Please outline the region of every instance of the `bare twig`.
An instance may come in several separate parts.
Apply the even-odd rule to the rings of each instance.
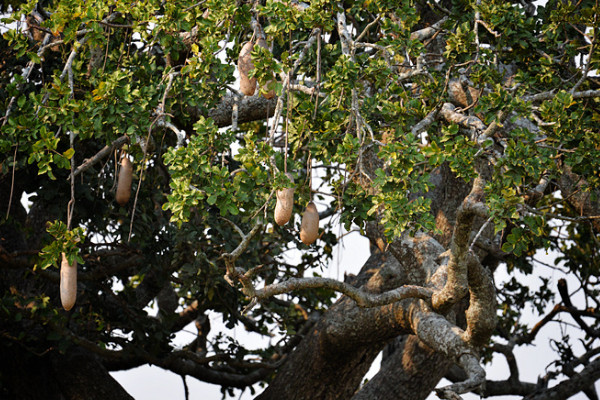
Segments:
[[[52,36],[51,34],[46,34],[39,49],[38,48],[37,56],[40,58],[48,47],[46,46],[50,40]],[[4,126],[7,122],[13,106],[17,97],[16,95],[11,98],[7,107],[6,112],[3,118],[2,126]],[[35,64],[33,60],[31,60],[24,69],[22,76],[25,82],[27,81],[32,71]],[[22,82],[17,88],[19,92],[23,84]]]
[[[576,83],[569,93],[574,94],[576,91],[586,79],[589,73],[591,66],[596,43],[597,29],[591,29],[594,33],[593,39],[591,40],[590,49],[588,55],[588,59],[582,75],[580,79]],[[597,26],[597,20],[598,14],[594,12],[594,21],[592,26]]]
[[[244,286],[248,285],[252,286],[250,279],[246,271],[244,271],[235,267],[235,262],[249,246],[251,240],[263,227],[262,223],[257,223],[248,234],[244,234],[242,230],[238,227],[236,230],[242,237],[242,239],[236,248],[230,253],[224,253],[219,258],[224,260],[226,265],[226,274],[224,278],[233,287],[235,279],[239,279]]]
[[[12,204],[12,200],[14,191],[14,182],[16,166],[16,159],[18,148],[18,142],[17,142],[14,153],[13,158],[13,164],[11,178],[11,187],[9,197],[8,206],[6,214],[6,219],[10,218],[9,217]],[[8,115],[8,111],[7,109],[7,113]]]
[[[381,15],[378,15],[375,19],[366,26],[361,33],[355,40],[355,42],[360,42],[366,34],[367,34],[371,27],[378,23],[381,18]]]
[[[311,32],[311,36],[302,50],[299,55],[298,58],[292,67],[288,74],[283,74],[282,84],[283,88],[283,94],[278,98],[275,110],[273,119],[274,123],[269,134],[269,141],[271,145],[273,144],[275,133],[277,129],[279,118],[280,118],[283,106],[283,98],[286,92],[288,84],[288,77],[293,76],[296,70],[306,55],[309,49],[314,43],[321,32],[319,28],[316,28]]]

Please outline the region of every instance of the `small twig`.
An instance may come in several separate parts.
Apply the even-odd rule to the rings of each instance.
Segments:
[[[246,236],[239,226],[232,221],[226,218],[222,217],[217,217],[220,219],[225,221],[231,225],[241,237],[243,240]]]
[[[371,22],[365,27],[361,33],[355,40],[355,42],[360,42],[364,36],[368,33],[369,29],[377,23],[378,23],[381,18],[381,14],[377,16],[376,19]]]
[[[6,124],[9,116],[12,110],[12,107],[17,97],[15,94],[10,100],[3,118],[2,127]],[[50,40],[52,36],[51,34],[46,34],[43,40],[40,48],[37,53],[37,57],[41,57],[47,48],[46,45]],[[32,71],[35,64],[33,60],[28,62],[28,63],[23,72],[22,76],[25,82],[27,81]],[[24,83],[17,85],[17,89],[19,92]]]
[[[478,27],[479,25],[478,21],[480,20],[480,12],[479,8],[481,4],[481,0],[476,0],[476,5],[477,9],[476,9],[474,17],[475,21],[474,23],[475,43],[476,53],[474,59],[475,63],[478,61],[479,57],[480,44],[479,33]]]
[[[13,163],[11,181],[11,186],[9,198],[8,206],[6,214],[6,219],[8,219],[10,214],[10,210],[12,205],[12,201],[14,190],[14,182],[16,166],[16,160],[17,152],[19,145],[19,143],[17,142],[14,153],[13,159]]]
[[[270,200],[275,192],[275,190],[271,190],[271,191],[265,202],[258,210],[254,212],[250,219],[250,220],[254,220],[254,219],[263,208],[265,209],[265,215],[266,213],[266,207],[267,207]],[[266,220],[266,217],[265,218]]]
[[[280,118],[283,106],[283,98],[288,85],[289,84],[288,77],[293,76],[296,70],[306,55],[309,49],[313,44],[316,40],[321,31],[319,28],[315,28],[311,33],[311,35],[305,46],[298,56],[298,58],[292,67],[288,74],[284,74],[283,82],[282,82],[284,91],[280,97],[278,98],[274,114],[273,125],[269,134],[269,143],[273,145],[274,138],[276,129],[277,129],[279,118]]]
[[[588,56],[588,60],[584,69],[583,73],[581,77],[578,81],[573,87],[570,92],[572,94],[576,92],[576,91],[586,79],[589,73],[591,66],[593,55],[595,49],[596,41],[597,29],[593,29],[594,35],[593,39],[591,40],[590,49]],[[594,15],[594,22],[591,26],[597,26],[596,22],[598,14],[596,12]]]
[[[550,218],[562,220],[570,222],[583,222],[589,220],[600,219],[600,215],[591,216],[569,217],[560,215],[555,213],[547,212],[543,212],[525,204],[526,205],[517,205],[521,208],[529,212],[538,215],[545,216]]]
[[[184,388],[184,392],[185,400],[189,400],[189,389],[186,380],[186,375],[181,375],[182,380]]]
[[[203,1],[198,2],[191,6],[187,7],[184,11],[186,12],[192,9],[193,8],[197,7],[201,5],[207,1],[205,0],[201,0]]]
[[[480,24],[485,27],[487,31],[495,37],[498,38],[502,35],[492,29],[491,28],[486,22],[480,19],[476,19],[476,23]]]
[[[82,45],[86,43],[89,37],[85,36],[75,42],[59,78],[62,83],[67,75],[69,75],[69,84],[72,88],[72,65]],[[50,94],[47,91],[42,100],[41,105],[45,104],[49,98]],[[36,117],[39,115],[40,107],[36,112]]]
[[[471,252],[472,252],[475,245],[477,241],[485,229],[488,225],[493,219],[493,218],[491,215],[482,225],[473,239],[468,251]]]
[[[316,84],[315,88],[317,93],[315,100],[315,106],[312,117],[313,121],[316,118],[319,105],[319,97],[321,97],[320,87],[321,85],[321,43],[322,37],[320,31],[317,40],[317,55],[316,78]],[[324,92],[322,97],[326,97],[325,96]]]

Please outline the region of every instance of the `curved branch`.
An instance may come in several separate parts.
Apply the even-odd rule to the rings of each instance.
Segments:
[[[292,278],[288,280],[274,284],[269,285],[262,289],[257,290],[253,295],[260,300],[279,294],[287,293],[291,291],[312,288],[324,288],[331,289],[344,294],[354,300],[359,307],[375,307],[389,304],[401,300],[411,298],[418,298],[426,300],[430,299],[433,293],[432,289],[419,286],[407,285],[379,294],[368,293],[344,282],[329,278],[314,277],[310,278]]]
[[[572,304],[568,290],[567,283],[565,279],[559,279],[557,286],[560,296],[572,317],[577,323],[585,332],[588,336],[598,338],[596,337],[600,337],[600,331],[592,329],[581,317],[577,312],[572,312],[575,308]]]
[[[451,254],[448,263],[448,278],[444,288],[440,291],[435,293],[432,298],[432,303],[435,310],[442,313],[446,313],[452,305],[456,303],[465,296],[468,290],[468,275],[467,258],[469,246],[469,242],[473,220],[476,215],[482,215],[487,214],[486,206],[482,203],[485,180],[479,177],[474,180],[471,192],[464,200],[457,213],[457,218],[452,239],[451,248]]]
[[[440,111],[440,115],[447,121],[451,123],[455,123],[469,129],[474,129],[482,132],[486,130],[487,126],[478,118],[474,116],[467,116],[463,114],[459,113],[455,111],[456,107],[450,103],[444,103]]]
[[[470,294],[470,298],[469,307],[466,312],[467,328],[464,335],[464,339],[469,343],[475,347],[480,347],[486,344],[495,328],[497,323],[496,308],[496,293],[491,274],[484,268],[475,256],[470,254],[468,262],[468,282]]]
[[[598,358],[593,361],[584,367],[582,371],[573,375],[570,379],[562,382],[553,387],[526,397],[527,400],[540,400],[565,399],[587,388],[599,379],[600,379],[600,358]]]
[[[113,151],[114,149],[119,148],[126,142],[128,141],[128,137],[124,135],[120,137],[115,140],[109,145],[107,145],[103,148],[91,158],[84,161],[80,166],[76,168],[73,175],[76,177],[77,176],[92,166],[97,163],[104,157]]]
[[[473,348],[462,339],[464,332],[437,313],[422,311],[413,312],[411,316],[411,325],[414,332],[420,340],[432,348],[455,360],[467,375],[465,380],[436,390],[437,395],[441,398],[448,399],[458,399],[460,394],[479,389],[485,381],[485,372],[479,363],[479,358]]]

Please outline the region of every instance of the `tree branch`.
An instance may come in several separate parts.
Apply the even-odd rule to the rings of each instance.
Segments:
[[[469,254],[467,262],[468,266],[468,283],[470,295],[469,307],[466,312],[467,328],[463,337],[466,341],[476,348],[480,347],[487,343],[496,326],[497,321],[496,310],[496,292],[491,274],[483,267],[477,258],[473,254]]]
[[[458,399],[460,394],[475,390],[481,386],[485,381],[485,372],[479,363],[479,358],[474,350],[462,338],[464,332],[459,328],[452,324],[439,314],[425,310],[420,310],[411,314],[411,327],[420,340],[432,348],[455,360],[467,375],[465,380],[436,390],[437,395],[441,398],[446,399]]]
[[[570,312],[574,308],[571,301],[566,280],[564,279],[559,279],[557,286],[560,295],[562,300],[567,308],[567,310],[580,327],[583,329],[588,336],[597,338],[600,337],[600,331],[592,329],[588,325],[581,317],[577,312]]]
[[[474,129],[474,130],[483,132],[487,128],[485,124],[478,118],[473,116],[468,116],[455,112],[456,107],[450,103],[444,103],[440,111],[440,115],[445,118],[448,122],[457,124],[469,129]]]
[[[467,258],[469,246],[469,241],[472,228],[473,218],[477,215],[487,215],[487,209],[482,202],[485,182],[480,176],[474,180],[471,192],[464,200],[457,212],[457,217],[451,244],[450,252],[450,257],[447,268],[448,276],[446,283],[443,289],[433,295],[432,302],[434,309],[440,313],[444,314],[455,304],[466,295],[468,288],[468,273]],[[482,285],[479,290],[486,292]]]
[[[560,383],[553,387],[533,394],[524,398],[528,400],[543,400],[566,399],[587,388],[600,378],[600,356],[585,366],[581,372],[575,374],[569,379]]]
[[[426,300],[430,299],[433,292],[432,289],[411,285],[407,285],[379,294],[372,294],[361,290],[344,282],[329,278],[313,277],[311,278],[292,278],[285,281],[269,285],[264,288],[255,291],[254,296],[260,300],[279,294],[287,293],[295,290],[299,290],[311,288],[325,288],[334,290],[344,294],[354,300],[359,307],[375,307],[384,305],[408,298],[418,298]]]
[[[128,141],[128,137],[124,135],[120,137],[115,140],[109,145],[107,145],[92,157],[84,161],[80,166],[76,168],[73,175],[76,177],[77,176],[91,167],[100,161],[104,157],[110,153],[115,149],[120,148],[124,143]]]
[[[417,40],[422,41],[432,36],[441,29],[441,27],[448,19],[448,17],[444,17],[434,24],[430,26],[411,33],[409,38],[412,40]]]
[[[522,100],[526,102],[537,102],[542,101],[549,100],[553,99],[557,94],[553,91],[548,91],[533,95],[523,96]],[[600,97],[600,90],[588,90],[584,91],[576,92],[572,93],[573,98],[576,99],[589,98]]]

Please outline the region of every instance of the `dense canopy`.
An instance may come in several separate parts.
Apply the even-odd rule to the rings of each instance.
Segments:
[[[599,3],[595,0],[504,1],[458,0],[297,1],[291,0],[0,1],[3,17],[0,50],[0,397],[27,399],[131,398],[108,373],[150,363],[183,376],[222,386],[224,394],[265,385],[261,399],[425,399],[445,376],[452,384],[437,388],[438,397],[452,399],[470,391],[485,396],[517,395],[535,399],[566,398],[577,393],[598,400],[594,384],[600,377],[600,96]],[[341,236],[340,223],[371,240],[370,257],[360,272],[341,281],[323,277]],[[541,331],[552,337],[553,363],[537,366],[538,381],[524,380],[519,373],[518,348],[533,344]],[[273,338],[261,349],[211,329],[211,316],[219,314],[228,327],[241,326],[253,334]],[[510,371],[503,381],[486,378],[485,371],[495,352],[504,356]],[[175,334],[195,322],[196,338],[182,347],[172,343]],[[381,369],[368,383],[363,378],[376,356],[383,352]],[[549,251],[557,261],[538,259]],[[533,311],[534,319],[524,319],[524,311]],[[501,270],[509,279],[494,279]]]

